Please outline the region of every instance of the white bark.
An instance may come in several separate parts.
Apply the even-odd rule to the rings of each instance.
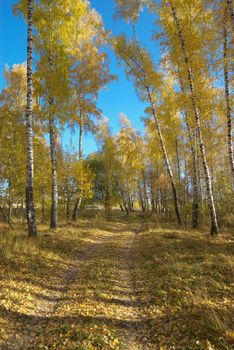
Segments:
[[[57,228],[58,218],[57,220],[58,214],[58,197],[57,176],[57,159],[56,144],[55,123],[54,117],[52,112],[52,115],[50,115],[49,125],[50,145],[51,164],[52,174],[52,190],[51,194],[52,198],[51,213],[51,225],[50,225],[52,229],[56,229]],[[50,102],[51,105],[54,102]]]
[[[78,147],[79,160],[82,160],[83,158],[83,117],[81,113],[80,115],[79,132],[79,149]],[[75,207],[74,208],[72,218],[73,221],[76,222],[78,218],[78,213],[82,203],[82,197],[80,197],[76,199]]]
[[[199,222],[199,215],[200,211],[199,204],[198,181],[197,166],[197,154],[194,139],[190,125],[188,116],[186,111],[184,111],[185,121],[186,126],[189,138],[191,154],[192,156],[193,173],[192,177],[193,191],[193,197],[192,218],[192,227],[194,228],[198,228]],[[181,91],[185,94],[185,90],[182,81],[181,76],[180,78],[180,83]]]
[[[182,223],[179,205],[178,196],[174,178],[170,164],[163,137],[161,130],[161,127],[157,116],[156,107],[155,105],[149,89],[147,89],[149,99],[152,109],[153,115],[157,130],[164,158],[167,171],[171,184],[173,195],[175,210],[177,218],[179,225],[182,225]]]
[[[223,27],[223,69],[225,88],[225,103],[226,107],[227,127],[227,139],[228,151],[230,167],[231,171],[232,183],[233,189],[234,187],[234,157],[233,153],[232,134],[232,120],[231,101],[229,85],[228,61],[228,55],[227,51],[228,51],[227,29],[227,9],[225,9]]]
[[[28,0],[28,23],[27,46],[27,98],[26,121],[26,151],[27,155],[26,172],[26,211],[27,215],[28,231],[29,237],[37,237],[37,229],[35,216],[34,199],[33,197],[34,193],[33,189],[34,181],[34,169],[33,146],[33,117],[32,113],[33,101],[33,83],[32,78],[33,74],[32,70],[33,50],[33,0]]]
[[[192,71],[190,65],[188,56],[187,54],[185,42],[175,8],[170,0],[171,11],[172,9],[172,14],[175,24],[177,31],[178,36],[181,46],[184,63],[186,67],[187,71],[187,77],[189,85],[192,106],[194,113],[195,120],[196,124],[199,143],[202,159],[205,177],[207,191],[208,201],[210,211],[211,219],[211,234],[213,235],[218,233],[218,225],[217,221],[216,210],[214,201],[211,178],[206,156],[206,152],[201,128],[201,123],[199,111],[197,107],[196,95],[195,92]]]

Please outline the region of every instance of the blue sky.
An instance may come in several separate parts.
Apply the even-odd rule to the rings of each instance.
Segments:
[[[144,115],[144,105],[138,101],[132,83],[128,81],[123,70],[119,65],[112,51],[108,49],[110,61],[110,68],[112,73],[118,76],[118,80],[108,85],[106,90],[100,93],[98,101],[98,106],[102,109],[104,116],[109,118],[112,130],[115,134],[119,129],[119,114],[123,111],[132,121],[134,126],[139,130],[143,131],[143,125],[140,118]],[[21,63],[26,61],[26,26],[23,18],[18,18],[12,14],[12,7],[16,0],[0,0],[0,89],[3,89],[5,83],[3,74],[6,63],[11,66],[15,63]],[[131,35],[131,27],[123,21],[113,19],[114,11],[114,0],[91,0],[91,6],[97,10],[102,16],[106,29],[110,30],[114,34],[126,33],[127,35]],[[160,56],[160,50],[158,44],[151,41],[154,17],[145,11],[141,14],[137,28],[138,37],[141,43],[147,46],[157,61]],[[62,142],[64,147],[78,144],[77,134],[70,135],[69,131],[63,134]],[[84,145],[84,150],[86,154],[96,150],[96,144],[94,138],[90,135],[86,135]]]

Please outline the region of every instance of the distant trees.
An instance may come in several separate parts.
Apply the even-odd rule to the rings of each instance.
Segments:
[[[92,188],[93,190],[93,183],[94,175],[89,166],[87,161],[78,159],[76,154],[69,154],[67,151],[60,160],[59,173],[58,171],[59,187],[59,194],[61,199],[65,202],[66,212],[66,219],[68,224],[71,219],[71,208],[72,204],[76,203],[76,197],[88,199],[93,195]]]
[[[26,147],[25,128],[26,93],[27,89],[27,68],[25,64],[18,65],[14,65],[12,68],[6,67],[5,74],[7,85],[0,94],[0,113],[1,135],[1,165],[0,178],[2,186],[2,193],[6,195],[1,196],[6,199],[2,206],[7,206],[7,213],[5,216],[9,224],[11,223],[13,204],[14,203],[19,201],[22,195],[25,196],[25,179],[26,175],[25,171],[26,157],[25,151]]]
[[[50,215],[50,227],[56,229],[60,215],[65,215],[68,222],[77,220],[80,208],[88,201],[102,204],[108,217],[113,207],[119,206],[128,216],[133,210],[140,210],[146,215],[152,214],[186,225],[190,219],[192,227],[197,228],[209,215],[211,219],[211,235],[218,233],[218,221],[221,225],[234,205],[234,169],[232,135],[232,70],[233,8],[232,1],[168,0],[157,2],[149,0],[116,0],[116,18],[124,18],[132,28],[132,38],[123,35],[110,38],[98,13],[90,7],[88,2],[81,0],[75,2],[58,0],[20,0],[14,9],[24,14],[28,25],[27,65],[19,64],[5,69],[6,85],[0,94],[0,214],[9,225],[13,224],[12,218],[27,219],[29,236],[37,236],[35,209],[44,224]],[[98,93],[116,77],[110,73],[107,52],[102,48],[110,43],[124,69],[129,80],[133,82],[136,93],[145,107],[145,115],[141,116],[145,127],[144,132],[136,131],[127,116],[121,113],[120,132],[113,134],[97,103]],[[142,11],[152,12],[158,22],[152,40],[160,42],[164,53],[156,61],[152,48],[144,46],[138,36],[138,21]],[[60,137],[65,127],[79,135],[75,149],[63,150]],[[86,156],[83,142],[84,132],[92,132],[97,139],[98,151]],[[32,69],[33,49],[35,50],[35,70]],[[24,192],[26,186],[26,199]]]
[[[178,222],[181,226],[182,223],[179,204],[178,194],[175,183],[174,177],[170,163],[163,135],[160,121],[158,115],[158,107],[155,102],[160,94],[159,89],[163,83],[161,74],[157,72],[151,58],[146,49],[142,49],[137,41],[127,42],[125,37],[119,37],[114,42],[114,47],[116,55],[125,63],[126,71],[127,75],[133,79],[137,92],[141,100],[149,103],[150,106],[148,112],[153,118],[158,135],[168,175],[170,179],[174,201],[175,210]]]
[[[121,206],[126,212],[128,214],[134,210],[134,197],[138,198],[140,206],[143,212],[149,211],[149,206],[145,170],[146,172],[146,148],[142,138],[138,132],[133,127],[126,115],[122,114],[120,116],[121,128],[120,132],[117,134],[116,139],[117,154],[119,162],[118,182],[117,183],[120,196],[120,200]]]
[[[77,38],[73,41],[72,62],[70,69],[72,93],[72,97],[70,105],[70,118],[69,122],[72,127],[78,125],[79,132],[78,151],[78,156],[81,164],[84,156],[83,141],[84,132],[87,131],[93,132],[95,128],[95,122],[101,115],[101,110],[98,109],[97,104],[97,98],[99,91],[105,87],[108,83],[114,79],[114,76],[110,74],[107,54],[101,51],[101,47],[107,44],[107,38],[108,36],[104,28],[102,20],[95,10],[91,10],[83,17],[83,21],[78,25],[82,26],[85,21],[86,29],[86,34],[85,38],[81,40],[80,45],[77,45]],[[73,221],[77,221],[78,216],[78,212],[82,202],[82,197],[78,197],[76,201],[73,212]],[[77,34],[79,40],[79,31]]]
[[[127,74],[132,78],[139,96],[147,101],[139,87],[148,90],[148,97],[156,124],[168,174],[171,181],[174,196],[175,210],[177,214],[178,222],[182,221],[178,210],[182,201],[188,200],[188,179],[183,199],[178,197],[178,192],[181,194],[181,180],[177,185],[180,189],[176,189],[176,183],[170,163],[164,138],[168,139],[168,131],[163,131],[160,108],[157,106],[159,98],[163,106],[165,98],[163,83],[163,79],[158,84],[157,92],[151,93],[151,87],[154,83],[154,78],[149,73],[149,65],[145,57],[145,68],[138,58],[147,54],[146,48],[142,49],[136,36],[137,22],[140,12],[145,6],[157,16],[160,33],[155,35],[154,40],[160,40],[165,49],[159,73],[165,77],[165,71],[169,71],[174,80],[174,88],[177,92],[175,101],[171,101],[169,109],[173,109],[174,102],[176,102],[178,112],[183,114],[184,123],[186,127],[184,136],[184,124],[180,125],[181,131],[176,137],[177,171],[181,175],[178,144],[178,137],[183,136],[183,143],[187,143],[191,151],[192,161],[192,186],[193,196],[192,223],[193,227],[198,227],[204,193],[201,184],[206,186],[207,198],[211,219],[211,235],[216,234],[218,230],[216,199],[214,192],[214,167],[209,166],[211,153],[207,154],[207,149],[211,150],[210,142],[214,142],[218,132],[217,117],[217,106],[219,102],[215,96],[215,92],[219,96],[218,89],[213,85],[215,71],[209,70],[209,63],[218,53],[214,26],[223,21],[224,25],[219,27],[219,33],[223,34],[223,64],[225,89],[225,107],[228,124],[228,138],[229,162],[232,173],[233,162],[231,112],[228,55],[227,20],[232,18],[232,7],[231,2],[217,2],[209,4],[200,0],[195,0],[188,3],[181,0],[156,2],[152,1],[134,1],[116,0],[117,17],[122,17],[133,24],[133,41],[128,43],[124,38],[117,38],[114,44],[116,53],[125,63]],[[169,110],[162,117],[169,120]],[[185,157],[184,165],[188,174],[187,161]],[[227,14],[223,17],[223,11]],[[155,99],[157,95],[157,104]]]
[[[96,189],[96,193],[99,193],[101,201],[104,206],[106,214],[110,216],[112,205],[115,203],[116,183],[117,178],[116,177],[118,167],[118,163],[116,153],[116,147],[115,143],[114,138],[111,134],[107,119],[105,119],[99,126],[97,133],[97,139],[100,146],[100,152],[93,156],[93,162],[91,162],[91,169],[96,168],[96,176],[94,180],[95,187]]]

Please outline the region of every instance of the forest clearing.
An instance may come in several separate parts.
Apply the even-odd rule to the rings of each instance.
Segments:
[[[234,157],[233,144],[234,0],[0,0],[0,283],[0,350],[234,350]]]

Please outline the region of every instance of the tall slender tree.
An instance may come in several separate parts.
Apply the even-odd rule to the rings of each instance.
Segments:
[[[33,52],[33,0],[28,0],[28,20],[27,43],[27,97],[26,120],[26,150],[27,154],[26,173],[26,208],[28,227],[28,231],[29,237],[37,237],[37,231],[36,220],[35,216],[33,183],[34,171],[33,146],[33,116],[32,112],[33,100],[33,72],[32,68]]]
[[[58,193],[57,172],[58,128],[68,121],[68,111],[67,106],[70,98],[71,84],[69,70],[72,64],[71,60],[72,44],[76,35],[81,32],[78,26],[79,20],[88,12],[88,3],[81,0],[75,2],[69,1],[41,0],[37,5],[37,35],[35,45],[39,58],[37,63],[38,93],[42,98],[44,102],[42,107],[44,118],[48,124],[48,128],[50,144],[51,170],[51,222],[50,224],[51,228],[56,229],[58,222]],[[86,36],[82,30],[82,35],[76,37],[77,41],[77,46]]]
[[[103,52],[102,48],[107,44],[107,33],[104,28],[102,20],[95,10],[91,9],[82,20],[86,23],[87,38],[78,45],[77,44],[77,37],[74,38],[74,50],[72,50],[72,58],[73,64],[70,69],[72,85],[72,93],[73,97],[71,101],[71,108],[72,112],[71,121],[71,125],[78,124],[79,132],[79,138],[78,151],[79,161],[83,162],[83,137],[84,131],[94,131],[94,121],[101,115],[101,111],[97,108],[97,98],[100,90],[104,88],[108,82],[114,79],[114,76],[110,74],[107,54]],[[73,221],[77,221],[79,209],[82,203],[82,197],[77,198],[73,213]]]
[[[170,7],[171,9],[172,17],[174,21],[177,33],[178,38],[181,46],[182,56],[187,74],[187,81],[188,81],[191,103],[193,109],[196,126],[201,155],[203,164],[207,193],[210,212],[211,218],[211,235],[214,235],[218,233],[218,226],[215,206],[213,193],[211,176],[207,161],[206,151],[203,139],[202,131],[201,126],[201,120],[200,113],[198,108],[194,84],[193,73],[191,67],[189,58],[186,47],[186,44],[181,27],[181,25],[177,14],[176,9],[172,1],[169,0]]]
[[[228,16],[228,8],[229,7],[225,6],[223,20],[223,73],[224,77],[225,95],[225,105],[226,109],[227,125],[227,136],[228,150],[230,166],[231,169],[232,185],[234,189],[234,156],[233,152],[232,135],[232,116],[230,90],[230,83],[228,59],[228,32],[227,28]]]
[[[193,194],[192,215],[192,227],[194,228],[198,228],[199,222],[199,212],[200,214],[199,201],[198,181],[197,166],[197,154],[195,145],[195,141],[193,135],[192,129],[190,123],[188,114],[187,110],[184,110],[184,115],[185,123],[189,140],[192,159],[192,182]],[[184,95],[186,93],[183,84],[181,77],[180,76],[179,82],[180,80],[180,85],[181,91]]]
[[[50,226],[53,230],[57,228],[58,218],[58,194],[57,173],[57,153],[56,136],[56,132],[55,117],[53,111],[53,105],[52,98],[50,98],[49,101],[49,128],[50,146],[51,168],[52,174],[51,172],[52,177],[51,198],[51,219]]]
[[[140,47],[138,41],[134,40],[128,43],[125,37],[122,36],[115,39],[114,44],[115,51],[118,57],[124,62],[127,75],[133,79],[136,89],[136,90],[142,101],[148,102],[150,105],[148,112],[153,118],[154,123],[160,142],[161,148],[167,171],[169,177],[173,195],[175,211],[178,222],[180,226],[182,223],[178,195],[174,177],[170,163],[163,135],[160,121],[158,115],[158,107],[156,103],[157,97],[159,93],[159,86],[163,85],[160,73],[155,70],[154,64],[147,50]]]

